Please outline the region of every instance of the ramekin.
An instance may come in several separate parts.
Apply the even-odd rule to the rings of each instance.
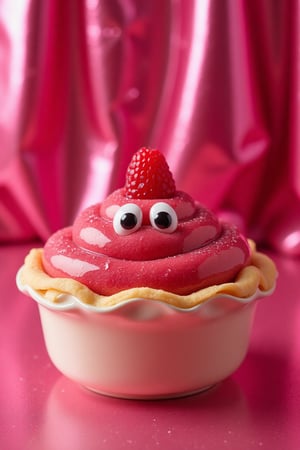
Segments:
[[[247,352],[257,300],[271,293],[258,290],[252,297],[240,298],[229,295],[219,295],[189,309],[182,309],[163,302],[141,298],[135,298],[111,307],[100,308],[86,304],[70,295],[61,295],[58,303],[50,302],[29,286],[21,284],[19,275],[16,277],[19,290],[37,302],[46,346],[50,359],[60,372],[70,379],[95,392],[115,397],[143,399],[168,398],[184,396],[207,389],[231,375],[241,364]]]

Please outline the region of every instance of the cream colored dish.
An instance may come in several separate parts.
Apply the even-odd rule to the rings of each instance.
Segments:
[[[51,302],[31,287],[22,284],[19,273],[17,279],[18,288],[38,303],[41,321],[46,345],[50,358],[56,367],[67,377],[93,391],[112,396],[141,399],[178,397],[204,390],[231,375],[242,362],[247,352],[257,299],[270,294],[272,290],[266,291],[257,290],[251,297],[241,298],[230,295],[218,295],[189,309],[184,309],[159,301],[139,298],[127,300],[109,307],[99,307],[87,304],[70,295],[62,294],[58,302]]]

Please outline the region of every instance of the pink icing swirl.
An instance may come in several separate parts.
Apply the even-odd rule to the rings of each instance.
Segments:
[[[53,277],[70,277],[84,284],[98,294],[110,295],[123,290],[138,287],[148,287],[165,290],[178,294],[187,294],[207,286],[232,281],[237,274],[249,261],[249,249],[247,241],[233,225],[220,223],[213,213],[195,202],[185,193],[177,191],[173,198],[163,199],[140,199],[128,200],[123,188],[112,193],[102,204],[93,205],[82,212],[76,220],[73,226],[60,230],[50,237],[44,248],[43,263],[46,272]]]

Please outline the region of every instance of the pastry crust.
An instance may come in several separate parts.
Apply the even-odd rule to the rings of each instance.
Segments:
[[[277,275],[277,271],[274,263],[269,257],[257,251],[254,242],[249,240],[251,251],[251,256],[250,263],[241,270],[233,282],[225,283],[204,288],[187,295],[180,295],[165,291],[146,287],[139,287],[121,291],[115,294],[108,296],[99,295],[92,291],[81,283],[70,278],[55,278],[51,277],[44,271],[42,263],[42,255],[43,249],[32,249],[25,259],[25,263],[20,272],[20,280],[23,285],[28,285],[50,302],[54,302],[59,303],[61,294],[69,294],[75,297],[84,303],[99,307],[110,307],[128,300],[136,298],[142,298],[161,301],[183,309],[187,309],[193,307],[218,295],[227,294],[242,298],[248,298],[255,294],[258,288],[263,292],[271,290],[274,287]]]

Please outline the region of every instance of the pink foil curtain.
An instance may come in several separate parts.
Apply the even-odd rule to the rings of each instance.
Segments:
[[[47,238],[52,231],[70,223],[81,209],[92,203],[100,201],[114,189],[123,185],[126,167],[133,153],[141,146],[157,147],[164,152],[177,181],[177,188],[185,190],[224,217],[234,219],[250,237],[289,255],[300,255],[300,27],[300,3],[295,0],[92,0],[0,0],[0,239],[1,243]]]

